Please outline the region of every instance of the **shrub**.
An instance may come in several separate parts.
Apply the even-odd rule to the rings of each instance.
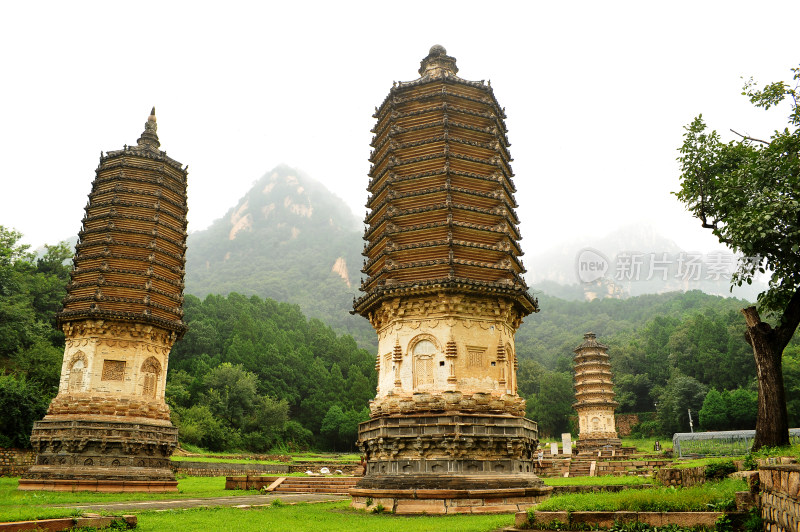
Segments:
[[[748,489],[746,483],[741,480],[726,479],[718,482],[711,482],[687,488],[676,489],[672,487],[646,489],[613,493],[605,492],[581,494],[569,494],[552,497],[537,506],[538,511],[708,511],[710,507],[721,509],[729,507],[735,496],[735,492]]]
[[[730,474],[737,471],[737,469],[734,463],[730,460],[719,462],[714,462],[710,463],[705,466],[705,476],[706,480],[721,480],[725,478]]]

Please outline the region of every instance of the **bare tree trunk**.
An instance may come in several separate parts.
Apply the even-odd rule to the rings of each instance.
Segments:
[[[761,320],[755,307],[749,307],[741,310],[745,318],[747,326],[746,339],[753,349],[757,372],[758,392],[758,412],[755,438],[752,450],[756,451],[762,447],[780,447],[789,445],[788,420],[782,371],[782,348],[772,327]]]

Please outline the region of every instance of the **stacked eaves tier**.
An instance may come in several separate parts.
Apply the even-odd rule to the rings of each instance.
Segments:
[[[377,123],[374,129],[365,234],[363,296],[355,302],[355,311],[367,317],[383,300],[401,295],[446,290],[504,296],[512,299],[522,315],[536,311],[536,305],[521,276],[525,270],[520,260],[519,233],[513,182],[503,109],[499,107],[490,85],[482,81],[469,81],[458,77],[454,59],[446,55],[443,48],[435,46],[422,62],[419,79],[395,84],[375,114]]]
[[[185,330],[182,315],[187,220],[186,191],[187,187],[186,170],[177,162],[158,149],[160,144],[155,133],[155,115],[151,113],[151,119],[137,146],[126,146],[121,150],[107,152],[100,160],[87,205],[73,263],[74,268],[63,310],[57,315],[60,324],[87,319],[111,319],[157,326],[180,336]]]
[[[574,381],[576,402],[572,405],[578,413],[579,429],[579,440],[584,443],[588,440],[602,440],[606,443],[614,443],[605,441],[617,439],[614,413],[618,404],[614,399],[614,395],[611,366],[607,352],[608,347],[597,341],[595,334],[590,332],[584,335],[584,342],[575,349],[574,368]]]

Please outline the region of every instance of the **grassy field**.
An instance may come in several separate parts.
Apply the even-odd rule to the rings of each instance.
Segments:
[[[734,504],[735,492],[747,490],[747,483],[742,480],[727,479],[719,482],[708,482],[704,484],[687,488],[677,489],[673,487],[656,488],[610,493],[606,492],[585,494],[571,494],[552,497],[535,508],[541,511],[703,511],[729,509]]]
[[[562,486],[566,485],[583,486],[612,485],[629,485],[652,484],[654,479],[636,476],[617,476],[605,475],[607,476],[587,477],[563,477],[541,478],[547,486]]]
[[[47,508],[43,506],[62,504],[79,504],[121,501],[162,500],[202,497],[219,497],[259,493],[254,490],[225,490],[225,477],[190,477],[177,480],[179,492],[163,493],[112,493],[78,492],[17,491],[18,478],[0,477],[0,522],[7,521],[69,516],[76,513],[68,509]]]
[[[186,532],[200,530],[210,530],[226,532],[297,531],[312,530],[316,532],[342,531],[409,532],[447,531],[460,532],[486,532],[513,525],[514,518],[513,514],[486,515],[420,516],[407,517],[388,514],[374,514],[350,509],[348,501],[334,503],[302,504],[245,509],[219,509],[148,512],[138,514],[138,531],[146,532],[155,531]]]
[[[672,447],[672,443],[670,439],[656,438],[621,438],[623,447],[635,447],[639,452],[654,453],[654,446],[656,441],[659,441],[663,450],[667,447]]]

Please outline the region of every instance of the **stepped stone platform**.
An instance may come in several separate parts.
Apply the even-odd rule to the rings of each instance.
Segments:
[[[635,475],[640,476],[648,476],[653,475],[655,470],[670,464],[672,460],[666,459],[659,455],[638,453],[634,447],[624,447],[620,449],[602,449],[595,451],[584,451],[571,455],[552,455],[546,452],[540,466],[537,460],[535,473],[542,477],[559,477],[600,476],[612,475],[617,476]]]
[[[508,513],[524,510],[546,499],[552,491],[552,487],[544,486],[529,487],[482,489],[368,489],[353,488],[349,492],[352,498],[351,507],[370,511],[381,506],[386,510],[400,515],[431,514],[494,513]]]

